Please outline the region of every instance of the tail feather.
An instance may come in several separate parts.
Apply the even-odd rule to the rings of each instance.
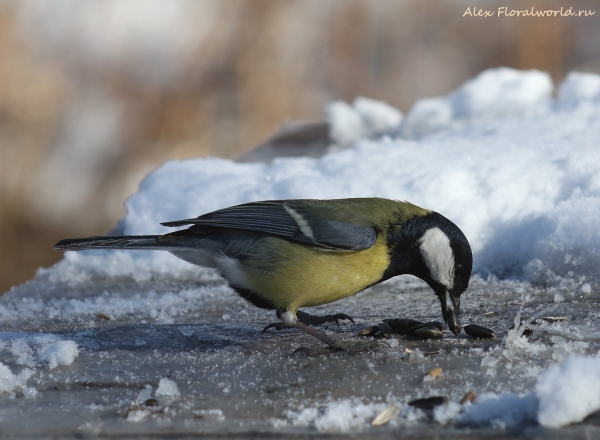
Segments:
[[[61,240],[54,245],[54,250],[70,250],[75,251],[89,249],[122,249],[145,250],[150,250],[155,249],[166,250],[170,247],[168,243],[164,243],[157,240],[158,235],[149,235],[147,236],[99,236],[93,237]]]

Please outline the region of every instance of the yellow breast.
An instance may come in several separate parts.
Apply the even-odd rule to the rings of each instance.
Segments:
[[[352,252],[324,250],[320,248],[297,244],[273,237],[269,237],[260,245],[258,250],[241,263],[248,283],[257,294],[273,302],[277,307],[285,308],[295,312],[298,308],[316,306],[336,301],[358,292],[380,280],[390,261],[385,237],[379,237],[374,246],[365,250]]]

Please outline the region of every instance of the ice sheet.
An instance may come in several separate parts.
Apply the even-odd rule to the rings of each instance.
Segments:
[[[126,204],[127,214],[114,233],[149,234],[168,232],[159,222],[192,217],[233,204],[264,199],[378,196],[406,200],[443,213],[463,229],[474,249],[475,274],[462,301],[462,322],[490,326],[499,336],[489,341],[445,334],[441,341],[422,342],[408,337],[390,340],[388,345],[353,357],[342,353],[316,359],[288,356],[300,346],[316,344],[293,330],[260,334],[263,327],[275,319],[272,313],[251,306],[229,289],[214,271],[196,268],[166,253],[107,251],[69,253],[52,268],[40,269],[35,279],[5,294],[0,301],[0,421],[4,433],[34,436],[50,427],[60,433],[104,433],[117,436],[133,432],[224,433],[270,432],[311,433],[394,432],[479,434],[504,428],[511,430],[561,428],[562,435],[581,432],[567,424],[581,421],[599,408],[598,389],[600,234],[597,225],[600,214],[600,157],[596,151],[600,136],[600,106],[590,88],[598,77],[569,75],[557,101],[552,99],[546,74],[502,69],[483,73],[448,96],[418,102],[405,119],[388,107],[362,99],[343,108],[366,124],[358,136],[353,122],[338,127],[340,139],[350,139],[348,148],[318,159],[280,158],[269,164],[242,164],[215,158],[168,162],[147,177]],[[440,320],[439,303],[426,285],[412,277],[401,276],[340,302],[310,310],[317,315],[342,311],[356,317],[356,325],[324,326],[327,333],[356,340],[358,331],[385,318],[408,317],[423,320]],[[436,395],[447,396],[451,402],[431,413],[407,407],[409,400]],[[370,420],[390,403],[401,407],[400,415],[386,427],[370,428]],[[403,130],[421,107],[425,126],[438,128],[409,140]],[[480,394],[472,405],[457,404],[470,389]],[[444,371],[437,380],[423,381],[426,372],[438,366]],[[36,415],[25,428],[16,422],[24,411]]]

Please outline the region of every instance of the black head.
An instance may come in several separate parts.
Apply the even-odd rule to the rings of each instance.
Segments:
[[[444,319],[447,323],[451,313],[455,313],[454,319],[460,312],[460,298],[463,292],[467,289],[472,269],[472,254],[470,246],[465,236],[457,226],[445,217],[435,212],[426,215],[414,217],[401,226],[400,232],[390,239],[395,245],[390,268],[397,275],[402,273],[415,275],[428,283],[440,300]],[[447,302],[447,293],[454,307],[454,312],[449,309]],[[460,328],[457,323],[455,328],[450,328],[454,332],[460,332]]]

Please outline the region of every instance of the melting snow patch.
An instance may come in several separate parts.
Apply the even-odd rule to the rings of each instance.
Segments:
[[[425,413],[415,408],[395,402],[387,403],[380,402],[364,403],[359,398],[353,398],[329,402],[322,405],[311,406],[295,411],[288,410],[284,414],[293,426],[311,426],[320,431],[346,432],[368,428],[375,417],[392,403],[402,408],[398,416],[390,421],[390,425],[395,426],[412,424],[425,418]],[[281,426],[284,422],[280,419],[274,419],[271,423]],[[440,420],[444,417],[440,413]]]
[[[12,392],[16,387],[24,390],[28,390],[27,394],[31,397],[35,397],[37,390],[27,388],[26,385],[27,380],[35,373],[31,370],[26,368],[16,375],[10,370],[10,368],[2,363],[0,363],[0,393],[8,392]]]
[[[600,409],[600,358],[573,356],[561,364],[553,366],[539,376],[535,390],[540,402],[539,407],[538,420],[541,425],[555,428],[583,420],[587,415]]]
[[[180,396],[180,393],[177,384],[173,381],[167,378],[160,378],[159,385],[156,391],[156,396],[163,396],[171,398],[176,398]]]
[[[521,396],[510,393],[499,395],[492,393],[487,393],[477,397],[473,405],[469,406],[467,411],[458,418],[458,422],[480,425],[490,425],[494,427],[501,428],[511,427],[526,421],[536,421],[538,402],[536,395],[532,394]]]
[[[30,367],[34,367],[42,365],[46,365],[49,369],[53,369],[59,366],[66,366],[72,364],[79,353],[78,345],[73,341],[65,340],[58,335],[50,334],[29,334],[22,332],[4,332],[0,334],[0,352],[4,351],[8,351],[16,357],[16,363],[22,365]]]
[[[376,415],[389,405],[382,403],[371,403],[365,404],[356,399],[343,399],[343,400],[331,402],[319,407],[311,407],[305,408],[297,412],[287,411],[287,417],[292,420],[295,426],[313,426],[319,431],[332,431],[347,432],[351,430],[366,427]]]

